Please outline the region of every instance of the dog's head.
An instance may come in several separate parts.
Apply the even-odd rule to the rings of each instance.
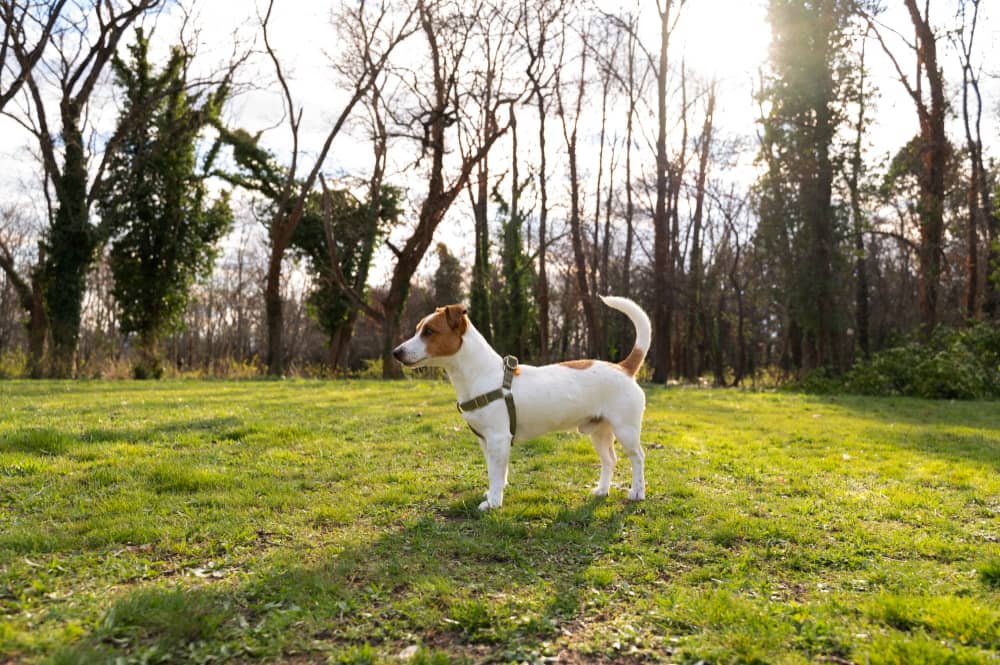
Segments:
[[[462,305],[455,304],[437,308],[435,312],[425,317],[417,324],[415,335],[394,349],[393,355],[398,361],[407,366],[434,366],[440,364],[440,360],[453,355],[461,348],[463,337],[469,326],[466,308]]]

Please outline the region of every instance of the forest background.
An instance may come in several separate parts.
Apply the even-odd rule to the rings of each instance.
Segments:
[[[500,351],[537,363],[582,356],[618,359],[632,346],[631,328],[599,303],[599,293],[630,296],[646,308],[654,322],[649,379],[741,385],[787,379],[837,380],[861,391],[968,397],[1000,395],[1000,220],[995,152],[1000,123],[1000,74],[995,59],[1000,17],[984,2],[801,0],[621,3],[515,0],[305,3],[0,1],[0,68],[0,376],[66,377],[399,374],[386,352],[433,306],[466,301],[474,323]]]

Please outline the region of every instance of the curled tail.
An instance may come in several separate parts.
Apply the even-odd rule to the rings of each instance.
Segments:
[[[619,363],[623,370],[633,377],[637,374],[642,365],[650,346],[651,338],[651,325],[648,316],[636,303],[629,299],[615,296],[601,296],[602,301],[608,306],[627,315],[632,322],[636,330],[636,339],[633,349],[626,358]]]

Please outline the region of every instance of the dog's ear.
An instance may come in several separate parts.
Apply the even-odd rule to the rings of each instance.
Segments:
[[[456,304],[450,305],[444,308],[446,319],[449,326],[459,334],[463,334],[467,328],[467,321],[465,317],[467,310],[463,305]]]

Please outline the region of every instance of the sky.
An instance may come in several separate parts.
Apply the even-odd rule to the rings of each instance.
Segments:
[[[766,60],[770,36],[763,0],[690,0],[684,7],[671,51],[674,64],[682,58],[694,75],[720,80],[716,122],[721,136],[753,142],[758,110],[751,96],[761,62]],[[302,143],[307,154],[314,154],[346,98],[331,71],[331,58],[336,58],[338,43],[331,19],[331,1],[278,2],[272,22],[273,43],[281,58],[303,116]],[[236,42],[247,47],[260,39],[258,12],[264,9],[253,0],[197,1],[186,33],[198,43],[197,68],[207,72],[230,60]],[[241,77],[241,90],[225,110],[230,124],[264,132],[263,143],[280,155],[288,153],[289,137],[279,96],[269,64],[260,55],[250,58]],[[873,79],[881,89],[874,104],[875,116],[868,147],[872,156],[888,153],[904,143],[917,131],[915,110],[876,43],[868,47]],[[25,133],[7,118],[0,118],[0,158],[9,166],[0,173],[0,191],[6,201],[19,200],[40,213],[42,209],[37,192],[37,167]],[[332,176],[366,174],[370,151],[355,131],[338,137],[324,171]],[[471,243],[466,240],[469,224],[466,198],[462,195],[437,236],[448,243],[467,266],[471,263]],[[1000,135],[997,70],[985,79],[986,106],[984,136]],[[411,168],[411,146],[390,152],[390,179],[413,182],[413,191],[420,192],[420,183]],[[593,113],[583,127],[581,157],[585,179],[595,174],[597,127]],[[174,8],[156,19],[153,42],[162,55],[181,25],[180,15]],[[979,44],[1000,44],[1000,14],[995,3],[983,2]],[[111,132],[115,117],[114,99],[105,91],[89,116],[99,134]],[[752,146],[720,176],[747,185],[757,176]],[[554,189],[561,187],[561,134],[551,126],[550,145]],[[640,2],[646,15],[641,25],[647,44],[656,45],[658,26],[653,2]],[[886,23],[906,33],[907,19],[898,0],[887,0]],[[949,81],[959,80],[955,51],[942,39],[939,48]],[[520,136],[533,135],[534,114],[525,109],[518,115]],[[949,21],[955,2],[933,2],[937,24]],[[391,262],[385,254],[377,259],[374,282],[386,279]],[[533,143],[522,140],[522,156],[529,161],[538,161]],[[509,143],[499,143],[490,159],[503,164]],[[597,7],[611,11],[621,3],[597,0]],[[950,133],[957,141],[963,135],[955,119]],[[646,108],[647,139],[655,124]],[[700,127],[700,112],[694,111],[692,128]],[[623,114],[615,113],[613,122],[623,123]]]

